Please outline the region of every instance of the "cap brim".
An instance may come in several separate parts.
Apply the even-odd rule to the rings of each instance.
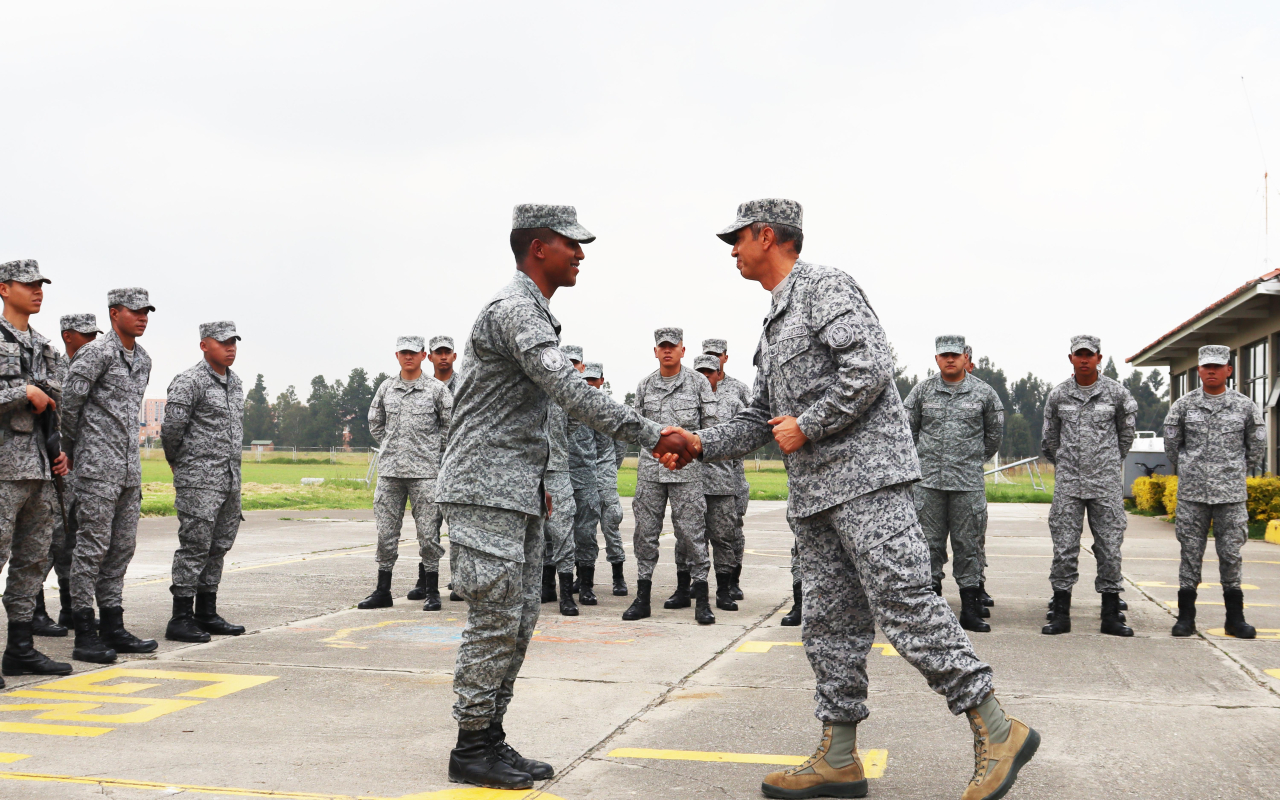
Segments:
[[[737,218],[733,224],[716,234],[724,242],[730,244],[736,244],[738,231],[753,224],[754,220],[743,218]]]
[[[132,307],[125,304],[120,304],[132,311],[136,311],[147,310],[150,312],[154,312],[156,310],[154,306],[150,305],[146,305],[137,307]]]
[[[1098,354],[1100,350],[1093,348],[1089,346],[1081,346],[1073,349],[1069,351],[1069,355],[1073,355],[1078,352],[1082,350],[1089,352],[1093,354]]]
[[[1214,365],[1221,366],[1225,366],[1229,365],[1229,361],[1207,360],[1202,360],[1198,362],[1198,366],[1210,366]]]
[[[948,348],[936,349],[936,355],[944,355],[948,354],[957,355],[964,355],[963,350],[955,350]]]
[[[677,346],[682,343],[679,341],[674,341],[667,339],[662,339],[656,343],[660,346],[664,344],[668,344],[673,346]]]
[[[579,243],[589,243],[595,240],[596,236],[579,224],[575,224],[564,226],[554,226],[549,229]]]

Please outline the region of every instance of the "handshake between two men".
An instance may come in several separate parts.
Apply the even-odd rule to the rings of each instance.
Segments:
[[[679,470],[702,455],[701,437],[680,427],[667,427],[662,430],[660,439],[652,454],[666,467],[672,470]],[[807,435],[801,430],[795,417],[791,416],[780,416],[769,420],[773,436],[784,454],[794,453],[809,441]]]

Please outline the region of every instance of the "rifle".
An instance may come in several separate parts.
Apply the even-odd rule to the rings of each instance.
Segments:
[[[49,459],[51,472],[57,497],[63,525],[64,536],[68,535],[69,531],[65,499],[65,489],[63,477],[52,472],[53,464],[61,453],[59,415],[52,402],[36,418],[42,434],[46,454]],[[56,393],[46,381],[29,381],[52,399]]]

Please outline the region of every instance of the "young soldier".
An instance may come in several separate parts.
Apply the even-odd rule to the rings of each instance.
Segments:
[[[148,653],[157,649],[155,640],[140,640],[124,627],[122,602],[123,578],[135,551],[141,500],[141,469],[137,420],[151,370],[151,358],[136,340],[144,334],[152,307],[146,290],[137,286],[110,290],[107,297],[112,331],[82,348],[70,367],[62,426],[63,444],[74,468],[78,529],[71,573],[72,600],[76,634],[72,658],[95,663],[112,663],[118,653]],[[101,626],[96,625],[94,609],[95,598],[101,615]]]
[[[549,402],[547,417],[549,456],[543,480],[546,492],[551,496],[551,508],[545,523],[545,551],[543,573],[542,602],[555,602],[558,596],[560,613],[565,616],[578,616],[579,610],[573,596],[573,587],[576,546],[574,537],[575,497],[569,470],[568,416],[560,406]],[[557,596],[557,577],[559,581],[559,593]]]
[[[593,591],[595,558],[599,553],[594,531],[599,517],[599,498],[596,483],[596,465],[595,432],[585,424],[571,417],[567,419],[568,463],[574,498],[574,512],[573,533],[578,579],[572,590],[579,595],[579,601],[584,605],[597,605],[598,601]],[[561,348],[575,370],[582,374],[585,369],[582,346],[566,345]]]
[[[1266,444],[1266,430],[1259,410],[1247,396],[1225,386],[1233,371],[1229,347],[1210,344],[1199,348],[1200,387],[1175,400],[1165,420],[1164,450],[1178,477],[1175,529],[1181,548],[1178,601],[1179,614],[1171,635],[1182,638],[1195,634],[1195,605],[1209,529],[1212,525],[1226,612],[1225,633],[1238,638],[1254,639],[1257,630],[1246,622],[1243,609],[1241,549],[1248,540],[1248,522],[1246,480],[1249,471],[1262,469]]]
[[[438,578],[441,555],[439,510],[434,499],[437,474],[452,413],[452,397],[445,383],[424,374],[420,365],[426,356],[421,336],[401,336],[396,342],[396,358],[400,365],[399,376],[385,380],[375,392],[368,415],[370,434],[380,446],[374,508],[378,531],[377,563],[378,573],[376,590],[356,606],[361,609],[392,607],[391,580],[407,501],[411,504],[419,546],[419,582],[423,587],[424,612],[441,610]]]
[[[751,387],[727,374],[723,368],[729,357],[727,351],[727,339],[707,339],[702,342],[702,353],[715,356],[718,360],[722,377],[716,390],[717,397],[720,401],[730,397],[736,398],[738,409],[749,407],[752,397]],[[740,579],[745,543],[745,539],[741,536],[735,543],[735,559],[736,567],[729,593],[730,598],[735,601],[744,599],[740,584]],[[745,464],[743,468],[744,473],[737,496],[738,500],[738,516],[744,518],[749,504],[750,487],[745,478]],[[720,419],[727,422],[729,418],[722,410]]]
[[[3,600],[8,620],[7,642],[0,665],[3,675],[70,675],[72,665],[54,661],[34,649],[32,619],[48,568],[54,531],[53,516],[58,503],[53,477],[67,474],[67,458],[62,454],[52,457],[46,441],[57,434],[57,402],[62,399],[57,375],[56,350],[28,324],[30,316],[40,312],[43,300],[43,284],[51,282],[40,273],[36,260],[20,260],[0,264],[0,299],[4,300],[0,324],[0,431],[0,570],[10,565]]]
[[[438,335],[431,338],[429,346],[430,353],[427,357],[433,366],[435,378],[445,384],[451,393],[456,389],[456,374],[454,366],[457,356],[454,350],[454,341],[450,336]]]
[[[974,737],[975,772],[962,800],[986,800],[1004,796],[1039,744],[1039,734],[1005,715],[993,693],[992,668],[979,661],[946,602],[932,591],[928,576],[929,556],[911,499],[911,483],[921,477],[901,402],[893,386],[893,360],[884,332],[860,287],[846,272],[798,260],[803,238],[799,203],[769,198],[740,205],[735,222],[718,235],[733,247],[741,277],[759,282],[774,295],[756,356],[757,378],[752,404],[729,422],[693,435],[693,449],[708,461],[741,457],[774,438],[785,456],[790,488],[788,511],[797,534],[805,595],[805,649],[817,678],[818,717],[825,729],[816,754],[802,765],[766,776],[761,790],[769,797],[863,796],[867,785],[856,748],[856,724],[867,717],[866,657],[878,626],[898,652],[922,673],[955,714],[967,713]]]
[[[241,453],[243,441],[244,393],[240,379],[230,368],[236,358],[240,338],[233,321],[225,320],[199,325],[201,361],[174,378],[168,388],[161,436],[166,459],[174,472],[175,506],[179,520],[179,548],[175,551],[172,568],[173,611],[165,633],[167,639],[185,642],[208,642],[211,635],[243,635],[245,627],[229,623],[217,613],[217,594],[226,553],[233,547],[241,518]]]
[[[625,554],[620,532],[623,510],[617,488],[617,474],[626,452],[624,443],[613,439],[595,430],[596,475],[599,503],[599,525],[605,541],[606,557],[612,568],[612,592],[614,596],[627,596],[628,590],[623,573]],[[587,362],[582,373],[587,383],[597,389],[604,390],[603,365],[599,362]],[[598,546],[593,554],[598,557]],[[591,536],[594,542],[594,530]]]
[[[918,383],[903,402],[924,477],[913,489],[916,512],[930,549],[933,590],[941,596],[948,537],[954,553],[953,575],[960,589],[962,607],[959,622],[967,631],[988,632],[991,627],[981,619],[985,610],[981,600],[982,559],[981,532],[987,514],[983,463],[998,451],[1003,437],[1004,410],[997,394],[990,386],[967,373],[964,336],[945,335],[936,337],[935,346],[939,374]]]
[[[736,577],[741,572],[741,555],[743,551],[743,520],[738,508],[742,486],[746,483],[742,458],[704,465],[703,488],[707,503],[706,522],[707,539],[714,553],[714,569],[717,583],[716,608],[735,612],[738,607],[731,594]],[[717,398],[717,414],[731,420],[743,407],[738,393],[721,395],[723,373],[720,361],[714,355],[704,354],[695,359],[694,368],[707,379]]]
[[[1123,588],[1121,549],[1128,520],[1123,506],[1122,465],[1135,437],[1136,402],[1123,385],[1098,373],[1102,357],[1099,338],[1084,334],[1071,339],[1069,356],[1074,376],[1052,389],[1046,401],[1041,453],[1056,466],[1055,487],[1048,521],[1054,550],[1050,575],[1053,597],[1049,623],[1041,629],[1044,634],[1053,635],[1070,632],[1071,591],[1078,578],[1078,559],[1085,511],[1094,540],[1092,549],[1097,563],[1096,591],[1102,595],[1101,633],[1125,637],[1134,635],[1121,612],[1120,593]]]
[[[988,608],[994,606],[994,599],[985,591],[985,571],[987,564],[985,546],[988,517],[984,513],[979,534],[979,544],[982,555],[982,579],[979,583],[979,590],[982,602],[984,619],[990,616]],[[975,365],[972,346],[966,343],[964,347],[965,365],[965,372],[972,375]]]
[[[713,624],[715,619],[708,600],[707,576],[709,564],[706,536],[706,500],[702,487],[702,465],[675,472],[663,469],[654,457],[641,453],[637,484],[632,506],[635,521],[634,544],[639,586],[636,598],[623,615],[623,620],[638,620],[651,615],[650,591],[652,575],[659,557],[659,543],[666,506],[669,499],[676,541],[677,565],[677,590],[663,605],[667,609],[688,608],[693,600],[696,621],[700,624]],[[669,327],[656,329],[654,353],[660,367],[640,382],[635,395],[635,409],[645,417],[663,425],[695,430],[714,425],[717,420],[716,396],[704,376],[680,364],[685,352],[682,328]],[[687,560],[680,570],[679,556]]]

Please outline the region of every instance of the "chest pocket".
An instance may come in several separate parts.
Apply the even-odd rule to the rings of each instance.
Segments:
[[[698,427],[700,422],[700,405],[696,396],[677,394],[670,399],[669,408],[678,425],[687,429],[692,429]]]
[[[0,342],[0,377],[7,378],[21,377],[21,361],[19,345],[8,342]]]
[[[1115,404],[1110,403],[1100,403],[1092,408],[1090,416],[1096,420],[1106,420],[1114,418],[1116,410]]]
[[[778,365],[784,365],[810,348],[811,340],[807,331],[803,329],[790,328],[783,331],[780,338],[770,344],[769,348],[771,360]]]

